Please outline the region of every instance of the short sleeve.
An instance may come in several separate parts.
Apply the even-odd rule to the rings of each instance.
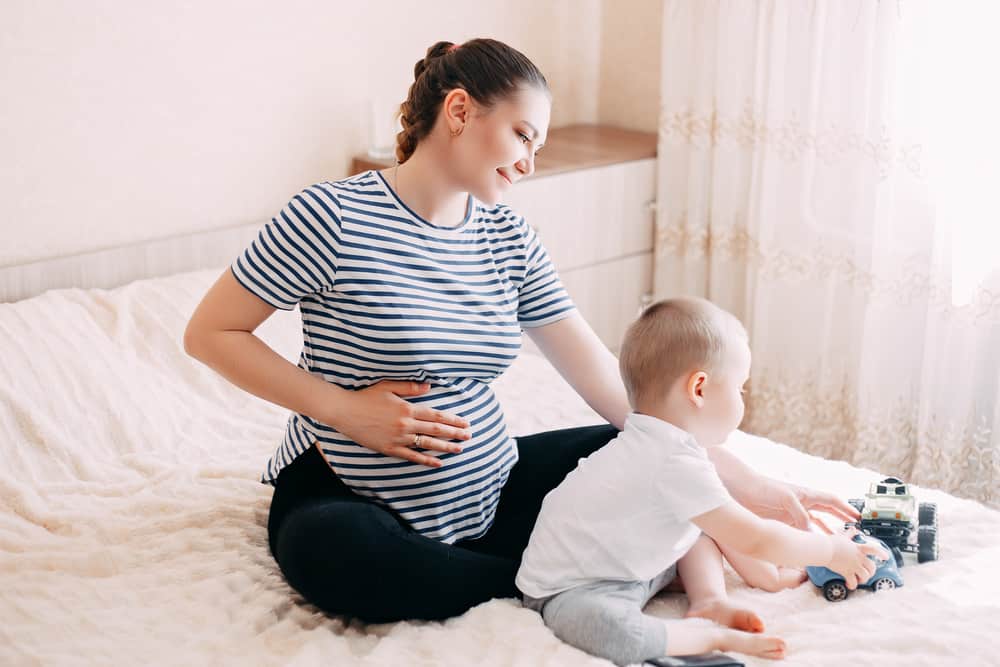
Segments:
[[[663,507],[679,522],[689,521],[693,518],[722,506],[732,500],[714,466],[705,453],[701,452],[673,453],[662,465],[663,474],[654,475],[658,495]]]
[[[291,199],[274,218],[261,229],[257,237],[236,259],[230,267],[234,276],[244,287],[267,303],[279,309],[290,310],[307,295],[330,289],[335,278],[340,242],[341,219],[339,203],[328,185],[315,185],[307,188]]]
[[[518,314],[519,324],[524,328],[539,327],[565,318],[574,310],[575,306],[560,279],[545,249],[533,228],[521,219],[524,228],[525,248],[525,276],[519,291]]]

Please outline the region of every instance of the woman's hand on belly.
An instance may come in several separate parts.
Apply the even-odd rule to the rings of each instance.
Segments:
[[[461,417],[406,401],[404,397],[423,395],[430,389],[429,385],[415,382],[386,380],[357,391],[346,391],[331,409],[328,424],[355,442],[376,452],[434,467],[444,465],[436,456],[420,453],[420,449],[444,452],[459,452],[463,448],[460,442],[471,438],[468,421]]]

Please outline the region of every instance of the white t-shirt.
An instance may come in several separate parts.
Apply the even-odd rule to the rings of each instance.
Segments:
[[[657,418],[632,412],[628,417],[623,431],[614,440],[580,462],[564,481],[545,497],[516,578],[516,586],[526,595],[540,599],[596,580],[647,581],[667,569],[691,548],[702,532],[690,520],[732,500],[705,451],[688,432]]]

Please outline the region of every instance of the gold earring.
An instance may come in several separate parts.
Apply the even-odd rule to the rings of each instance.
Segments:
[[[450,133],[452,137],[457,137],[461,134],[464,129],[464,125],[462,125],[456,130],[452,130]]]

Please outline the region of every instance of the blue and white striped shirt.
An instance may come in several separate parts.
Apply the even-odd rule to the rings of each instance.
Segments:
[[[471,439],[464,441],[462,453],[437,453],[444,466],[433,468],[378,453],[357,444],[328,425],[300,413],[291,413],[284,438],[266,466],[261,482],[274,483],[280,470],[317,441],[330,466],[351,490],[394,509],[419,533],[447,543],[483,536],[492,523],[501,489],[518,457],[516,442],[507,432],[504,416],[490,385],[514,360],[521,346],[521,328],[541,326],[565,318],[574,307],[534,230],[506,206],[487,207],[470,196],[465,219],[457,228],[435,227],[409,209],[375,170],[338,181],[312,185],[294,197],[230,266],[241,285],[272,306],[288,311],[300,305],[304,344],[298,366],[343,388],[357,390],[387,379],[430,383],[430,392],[407,400],[464,417],[470,422]]]

